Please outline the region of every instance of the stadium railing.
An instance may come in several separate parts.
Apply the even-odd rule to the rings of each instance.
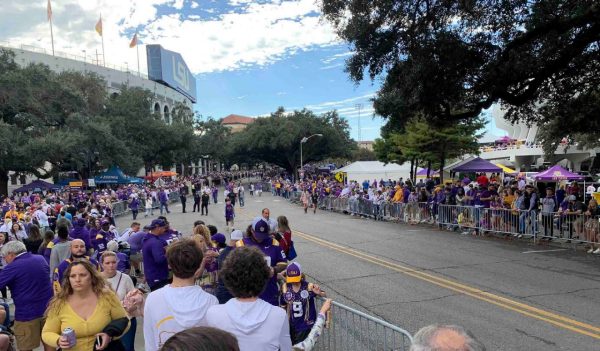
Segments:
[[[326,351],[347,350],[387,350],[392,350],[405,351],[409,350],[412,340],[411,334],[407,331],[378,318],[372,316],[332,300],[332,305],[325,328],[319,337],[315,346],[314,350]],[[318,311],[324,299],[317,299],[317,311]]]

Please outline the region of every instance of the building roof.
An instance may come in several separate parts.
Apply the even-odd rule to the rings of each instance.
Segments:
[[[244,125],[252,123],[254,120],[254,118],[250,117],[232,114],[230,114],[222,119],[221,124],[225,125],[232,124],[244,124]]]

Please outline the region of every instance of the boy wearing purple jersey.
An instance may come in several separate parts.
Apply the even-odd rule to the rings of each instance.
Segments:
[[[293,345],[297,344],[305,340],[315,322],[317,315],[315,305],[315,295],[325,296],[325,293],[321,291],[319,286],[315,284],[309,283],[305,280],[299,263],[294,262],[289,264],[286,270],[286,284],[282,285],[282,293],[280,299],[280,306],[286,310],[289,318],[291,340]]]
[[[268,266],[271,267],[272,274],[268,281],[264,291],[258,296],[263,300],[275,306],[279,306],[279,290],[277,284],[277,274],[285,270],[287,263],[286,257],[277,240],[273,239],[269,233],[270,230],[268,222],[262,217],[256,217],[253,221],[251,228],[251,233],[250,237],[245,238],[236,243],[236,247],[250,246],[254,246],[260,249],[263,254]]]
[[[225,213],[226,226],[227,226],[231,225],[233,228],[235,215],[234,207],[231,202],[231,198],[226,198],[225,206],[225,210],[224,215]]]

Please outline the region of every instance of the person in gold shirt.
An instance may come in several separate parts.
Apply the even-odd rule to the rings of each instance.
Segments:
[[[46,313],[46,322],[42,331],[42,339],[45,344],[51,347],[59,347],[64,350],[81,351],[87,351],[94,350],[94,345],[98,336],[101,341],[100,346],[96,346],[95,350],[104,350],[108,345],[126,332],[129,324],[126,313],[115,293],[108,287],[106,281],[95,268],[87,261],[75,261],[69,265],[65,273],[66,278],[61,291],[51,300]],[[60,335],[65,328],[70,328],[74,330],[77,341],[76,345],[71,347],[66,338]]]

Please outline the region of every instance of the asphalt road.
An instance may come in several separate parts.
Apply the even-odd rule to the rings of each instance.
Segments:
[[[434,323],[459,324],[471,331],[491,350],[600,350],[600,257],[574,251],[501,240],[460,235],[423,225],[412,226],[387,222],[380,222],[323,211],[304,214],[301,208],[265,193],[261,198],[246,195],[246,207],[237,209],[236,228],[244,229],[263,207],[270,207],[272,219],[282,214],[287,216],[294,231],[293,237],[303,269],[315,281],[321,284],[331,297],[342,303],[367,312],[414,333],[423,326]],[[209,217],[191,213],[182,214],[180,205],[172,206],[168,219],[177,230],[190,234],[194,220],[202,219],[208,224],[215,224],[221,232],[226,231],[222,204],[209,205]],[[123,228],[131,222],[130,216],[118,218],[119,227]],[[142,325],[138,323],[138,343],[142,351]],[[193,203],[188,200],[188,212]],[[142,218],[144,224],[151,220]]]

